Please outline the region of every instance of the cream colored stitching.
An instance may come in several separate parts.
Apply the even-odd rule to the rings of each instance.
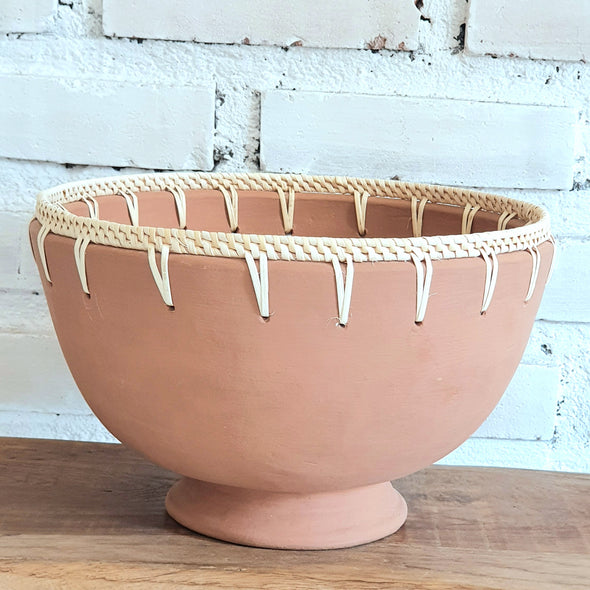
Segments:
[[[186,197],[184,191],[179,187],[175,185],[170,185],[172,186],[167,187],[168,192],[172,193],[175,203],[180,228],[186,229],[187,225],[187,220]]]
[[[527,250],[530,252],[532,259],[532,265],[531,276],[529,286],[527,293],[525,297],[525,302],[528,302],[531,298],[534,292],[539,272],[541,260],[541,257],[537,247],[532,247]]]
[[[504,211],[500,216],[498,220],[498,224],[497,227],[498,231],[501,231],[506,229],[508,224],[510,220],[514,218],[516,215],[515,213],[511,213],[507,211]]]
[[[87,294],[90,295],[88,287],[86,269],[86,250],[90,242],[90,237],[80,235],[76,240],[74,244],[74,255],[76,266],[79,276],[83,291]]]
[[[293,187],[288,187],[288,200],[282,187],[277,186],[277,192],[279,196],[282,217],[285,235],[293,232],[294,220],[295,194]]]
[[[476,213],[481,209],[479,205],[472,206],[469,202],[465,206],[462,218],[462,225],[461,234],[467,234],[471,233],[473,221]]]
[[[344,278],[339,259],[335,257],[331,258],[334,270],[336,285],[338,308],[338,317],[340,326],[346,326],[348,322],[351,302],[354,273],[353,259],[350,255],[346,261],[346,275]]]
[[[82,201],[87,205],[89,211],[89,215],[90,219],[99,219],[99,206],[97,201],[92,197],[82,197]]]
[[[268,266],[268,260],[265,252],[260,252],[259,257],[259,270],[257,269],[255,260],[250,252],[246,252],[245,257],[252,282],[259,310],[261,316],[265,318],[269,318],[269,289]]]
[[[219,186],[219,190],[222,192],[224,199],[231,231],[235,233],[238,229],[238,194],[236,188],[232,185],[230,185],[229,190],[224,186]]]
[[[411,200],[411,211],[412,221],[413,237],[421,237],[422,235],[423,216],[425,207],[429,199],[425,198],[419,199],[414,195],[412,195]]]
[[[432,261],[429,255],[420,251],[409,252],[416,269],[416,313],[415,322],[419,323],[423,322],[425,315],[430,294],[430,290],[433,272]],[[424,267],[422,263],[424,261]]]
[[[150,269],[157,287],[166,305],[173,307],[173,303],[170,284],[168,267],[170,247],[164,243],[161,248],[161,258],[160,263],[161,271],[158,267],[156,257],[155,248],[152,244],[148,249],[148,260]]]
[[[126,202],[131,223],[135,227],[139,226],[139,218],[138,201],[137,197],[135,193],[127,189],[124,188],[119,191],[119,195],[123,196]]]
[[[494,292],[497,280],[498,270],[498,260],[495,252],[485,245],[481,249],[481,255],[485,261],[486,269],[486,275],[481,312],[482,314],[486,312],[491,302]]]
[[[52,283],[49,272],[48,267],[45,248],[45,240],[47,236],[51,231],[49,227],[43,224],[37,236],[37,241],[38,249],[44,272],[46,279],[49,283]]]
[[[547,285],[551,279],[556,263],[558,252],[557,244],[554,238],[550,235],[548,239],[553,244],[553,249],[551,261],[546,283]]]
[[[367,231],[366,228],[366,219],[367,205],[369,196],[370,196],[368,192],[363,192],[362,194],[358,191],[354,191],[354,198],[355,210],[357,225],[358,232],[361,236],[365,236]]]

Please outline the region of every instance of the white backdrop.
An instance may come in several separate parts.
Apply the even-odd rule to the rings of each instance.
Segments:
[[[34,1],[3,0],[0,7],[0,82],[0,435],[112,441],[86,406],[68,374],[54,336],[30,253],[26,231],[37,190],[70,180],[123,173],[178,167],[222,171],[276,171],[343,173],[470,185],[542,204],[549,209],[561,255],[522,364],[501,405],[476,435],[443,461],[447,463],[590,471],[590,239],[590,70],[586,37],[575,33],[590,28],[588,10],[568,10],[566,4],[544,0],[523,12],[523,0],[498,3],[504,10],[486,11],[484,0],[437,0],[417,9],[411,0],[326,2],[312,26],[300,15],[318,2],[291,0],[289,18],[270,0],[252,3],[222,0],[224,20],[204,8],[203,1],[104,0],[100,0]],[[346,104],[346,109],[318,117],[317,103]],[[275,15],[253,23],[251,11],[255,3]],[[284,104],[297,104],[297,119],[285,115]],[[465,23],[470,54],[463,49]],[[109,38],[107,34],[141,38]]]

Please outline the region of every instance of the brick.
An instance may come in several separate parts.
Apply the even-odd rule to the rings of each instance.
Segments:
[[[590,250],[590,242],[579,240],[559,240],[557,247],[557,256],[552,277],[546,288],[538,315],[539,319],[555,321],[578,322],[590,322]]]
[[[181,86],[177,87],[148,87],[108,80],[72,80],[23,76],[2,76],[0,80],[0,156],[24,159],[86,164],[166,169],[197,169],[208,170],[213,167],[214,88]]]
[[[94,442],[115,443],[119,442],[105,428],[94,415],[79,415],[38,412],[16,412],[0,411],[0,436],[7,437],[41,438],[46,439],[73,440]]]
[[[269,91],[263,96],[261,114],[261,166],[265,171],[389,177],[396,176],[404,180],[473,186],[535,188],[572,188],[576,112],[570,108],[491,103],[455,100],[279,91]]]
[[[551,228],[552,232],[558,239],[576,237],[581,238],[587,236],[590,225],[590,190],[558,191],[532,191],[510,190],[504,189],[501,193],[509,197],[540,205],[546,209],[550,217]]]
[[[577,0],[538,0],[534,3],[523,0],[470,0],[466,32],[466,48],[469,53],[516,56],[530,58],[561,60],[587,60],[590,56],[590,38],[588,34],[590,27],[590,3]]]
[[[344,4],[339,0],[296,0],[281,3],[278,11],[276,2],[268,0],[250,0],[246,2],[231,0],[167,0],[103,0],[103,29],[106,36],[131,37],[195,41],[210,43],[240,43],[288,46],[294,44],[312,47],[338,47],[365,48],[372,44],[375,48],[405,49],[409,50],[418,48],[417,35],[421,16],[411,0],[349,0]]]
[[[42,286],[41,281],[35,261],[32,253],[28,228],[30,219],[32,215],[26,215],[25,221],[18,228],[20,231],[20,248],[17,271],[16,282],[14,286],[18,289],[26,289],[30,291],[42,291]]]
[[[30,213],[23,213],[4,211],[0,211],[0,251],[2,255],[0,259],[0,289],[41,289],[41,284],[31,252],[28,234],[28,226],[33,214],[32,209]]]
[[[39,336],[31,334],[21,334],[1,333],[0,338],[0,375],[2,375],[2,386],[0,390],[0,411],[24,411],[81,414],[89,414],[90,410],[78,390],[71,376],[64,360],[55,336]]]
[[[0,288],[5,287],[14,287],[17,279],[19,262],[21,251],[21,234],[19,224],[20,220],[18,214],[7,212],[0,212],[0,251],[2,254],[0,257]]]
[[[38,335],[53,335],[55,334],[45,298],[41,290],[9,289],[0,288],[0,331],[11,333],[26,333]]]
[[[454,451],[438,462],[438,464],[449,465],[483,466],[544,470],[555,468],[551,463],[551,443],[544,441],[532,441],[493,439],[470,438]],[[582,465],[585,460],[581,460]]]
[[[42,32],[48,29],[57,7],[57,0],[2,0],[0,3],[0,32],[7,33],[35,33]]]
[[[491,438],[529,440],[549,440],[553,437],[560,380],[560,372],[558,367],[526,365],[521,364],[504,395],[498,405],[486,421],[473,436],[483,438]]]
[[[0,158],[0,211],[4,212],[25,213],[32,218],[35,207],[36,198],[39,191],[65,183],[91,178],[110,177],[114,173],[112,167],[86,166],[88,165],[73,166],[49,162]],[[132,174],[142,171],[134,168],[124,168],[119,171],[123,174]]]

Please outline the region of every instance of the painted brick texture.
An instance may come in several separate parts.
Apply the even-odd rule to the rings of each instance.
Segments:
[[[3,254],[0,258],[0,287],[15,286],[17,279],[19,262],[21,258],[21,244],[20,225],[19,220],[17,215],[12,213],[0,213],[0,250]]]
[[[57,7],[57,0],[2,0],[0,3],[0,32],[5,33],[27,33],[25,32],[38,33],[47,30],[50,26]]]
[[[515,56],[554,60],[587,60],[590,56],[590,3],[577,0],[538,0],[533,3],[522,0],[470,0],[466,34],[466,48],[470,53]]]
[[[80,397],[61,356],[28,243],[27,228],[38,190],[73,180],[156,169],[186,169],[231,172],[288,171],[387,177],[474,187],[540,204],[549,209],[560,255],[520,368],[497,409],[472,438],[443,460],[447,463],[590,471],[590,307],[588,228],[590,219],[590,66],[588,60],[588,7],[586,2],[555,2],[428,0],[418,9],[414,0],[279,1],[132,0],[0,1],[0,32],[0,62],[0,435],[113,441]]]
[[[266,44],[282,46],[301,45],[306,47],[395,48],[412,50],[418,47],[417,37],[420,13],[410,0],[349,0],[343,4],[340,0],[293,0],[289,2],[278,2],[274,0],[251,0],[244,2],[233,0],[169,0],[165,3],[158,0],[104,0],[104,33],[109,36],[201,41],[207,43],[229,43]]]
[[[100,81],[20,76],[2,76],[0,80],[0,156],[23,159],[85,164],[170,169],[211,169],[213,165],[214,88],[190,87],[168,87],[158,88],[144,87],[106,80]]]
[[[8,212],[0,210],[0,251],[2,255],[0,259],[0,289],[30,289],[37,290],[42,287],[30,253],[30,247],[28,233],[28,226],[32,216],[32,212]]]
[[[434,183],[475,186],[538,188],[570,188],[572,184],[572,168],[576,114],[573,109],[452,100],[277,91],[266,93],[262,100],[261,165],[265,171],[390,177]]]
[[[12,412],[0,410],[0,431],[3,436],[20,438],[25,437],[31,437],[45,439],[74,440],[80,440],[109,443],[114,443],[118,442],[92,414],[45,413],[25,411]]]
[[[563,239],[558,245],[556,261],[552,278],[546,289],[538,316],[541,319],[553,321],[578,322],[588,322],[590,315],[590,242],[586,240],[571,240]]]
[[[30,411],[81,414],[86,414],[90,412],[78,390],[68,370],[54,335],[12,334],[0,334],[0,372],[2,376],[2,411]]]
[[[557,401],[559,392],[560,374],[559,368],[554,366],[537,366],[521,364],[499,404],[486,421],[475,433],[473,437],[499,439],[540,440],[549,440],[553,437],[556,418]],[[530,408],[535,408],[535,412],[531,412]]]

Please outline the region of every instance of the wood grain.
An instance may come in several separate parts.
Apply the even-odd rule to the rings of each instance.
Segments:
[[[166,515],[163,502],[166,491],[177,476],[153,465],[120,445],[15,439],[0,439],[0,589],[15,590],[136,588],[149,590],[170,588],[259,590],[355,589],[498,590],[590,589],[590,475],[499,469],[432,467],[396,482],[396,486],[407,499],[410,511],[407,523],[397,534],[375,543],[347,550],[311,552],[291,552],[241,547],[206,538],[181,527]]]

